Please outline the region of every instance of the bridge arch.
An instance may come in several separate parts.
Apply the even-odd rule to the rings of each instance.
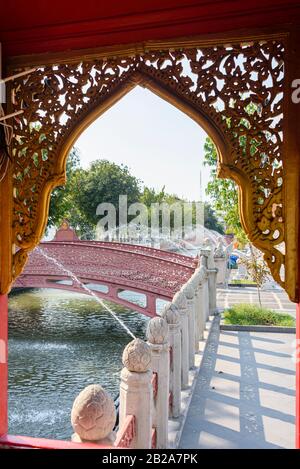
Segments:
[[[155,317],[157,314],[157,300],[163,300],[168,302],[172,301],[170,297],[152,296],[145,293],[145,306],[143,306],[138,302],[127,300],[118,295],[118,293],[125,292],[131,295],[135,293],[141,294],[140,290],[127,289],[123,290],[118,286],[111,292],[109,286],[107,293],[95,289],[95,283],[91,284],[83,279],[80,280],[94,293],[92,297],[84,288],[77,287],[67,283],[61,283],[63,277],[59,276],[54,276],[54,278],[44,277],[38,279],[36,278],[30,277],[23,281],[22,274],[13,287],[13,291],[19,291],[35,289],[52,289],[59,290],[86,295],[91,298],[95,295],[100,299],[113,303],[138,312],[148,317]],[[103,286],[102,281],[98,286]]]
[[[51,288],[60,289],[83,293],[89,293],[84,289],[85,285],[99,298],[112,301],[151,317],[156,314],[156,304],[159,299],[171,301],[174,295],[192,275],[197,265],[197,260],[179,254],[148,247],[123,243],[92,241],[80,241],[73,230],[64,222],[57,232],[53,241],[39,243],[39,248],[32,251],[29,255],[29,259],[22,274],[15,281],[14,288]],[[131,301],[121,294],[125,291],[141,294],[146,301],[142,305]]]

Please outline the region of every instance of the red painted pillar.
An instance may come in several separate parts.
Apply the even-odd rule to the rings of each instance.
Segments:
[[[297,311],[296,316],[297,314],[296,325],[296,448],[300,450],[300,303],[297,306]]]
[[[288,167],[285,168],[285,174],[289,173],[289,177],[285,179],[285,184],[289,184],[289,180],[293,179],[293,171],[295,174],[295,178],[293,182],[295,187],[294,202],[298,210],[298,215],[293,222],[291,218],[287,227],[287,232],[290,230],[292,234],[298,235],[298,295],[300,291],[300,222],[299,215],[300,193],[300,176],[299,172],[300,164],[300,133],[299,129],[300,115],[300,104],[297,99],[295,100],[293,96],[292,91],[296,89],[294,85],[295,81],[300,78],[300,62],[299,58],[300,52],[300,27],[297,26],[291,29],[291,33],[289,37],[289,49],[287,65],[287,73],[288,95],[287,104],[288,110],[284,120],[285,120],[287,130],[286,135],[288,142],[286,149],[290,156]],[[297,304],[296,319],[296,348],[295,352],[296,364],[296,438],[295,445],[297,449],[300,449],[300,303]],[[289,206],[288,200],[286,206]],[[294,225],[298,222],[298,226]]]
[[[296,317],[296,449],[300,449],[300,302],[297,306]]]
[[[296,309],[296,349],[295,353],[296,363],[296,440],[295,445],[296,449],[300,449],[300,303],[298,303]],[[298,288],[300,292],[300,224],[299,222],[298,234],[299,232],[298,243],[298,263],[299,261],[298,270]],[[300,180],[299,182],[299,188],[300,186]],[[297,105],[300,106],[300,104]]]
[[[7,295],[0,295],[0,436],[7,434],[8,430],[8,300]]]

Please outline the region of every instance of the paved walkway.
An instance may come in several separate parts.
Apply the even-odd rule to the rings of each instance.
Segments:
[[[207,344],[180,442],[178,448],[294,448],[295,377],[294,372],[295,365],[291,358],[293,351],[292,344],[295,338],[293,334],[264,333],[219,331],[219,318],[215,318]]]
[[[225,308],[238,303],[247,303],[258,304],[257,288],[253,287],[230,287],[229,289],[219,288],[218,287],[217,296],[218,307]],[[295,317],[296,311],[296,305],[290,301],[285,291],[277,289],[279,290],[266,291],[262,290],[261,295],[263,307],[271,308],[279,312],[285,312]]]

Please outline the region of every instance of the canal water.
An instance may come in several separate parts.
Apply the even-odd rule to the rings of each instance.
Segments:
[[[57,439],[70,439],[72,432],[70,421],[70,414],[74,398],[85,386],[95,383],[101,384],[114,398],[119,390],[122,352],[127,343],[132,340],[125,331],[96,300],[88,296],[60,290],[41,289],[11,293],[9,303],[9,434],[24,435]],[[108,303],[136,336],[144,339],[148,318],[142,314],[115,304]]]

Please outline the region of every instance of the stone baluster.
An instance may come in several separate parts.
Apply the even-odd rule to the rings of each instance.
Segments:
[[[122,358],[124,367],[121,372],[120,395],[119,428],[123,425],[127,416],[132,415],[135,417],[136,429],[135,435],[131,444],[131,448],[136,448],[147,449],[151,448],[152,420],[153,390],[151,380],[152,380],[151,359],[151,349],[147,343],[139,339],[135,339],[128,344],[124,350]]]
[[[204,244],[207,248],[207,258],[208,280],[208,284],[209,302],[207,318],[208,320],[208,316],[214,314],[217,308],[216,305],[216,296],[217,274],[218,270],[216,267],[214,257],[214,243],[208,238],[204,239]]]
[[[208,238],[207,237],[204,241],[204,243],[205,249],[202,251],[205,256],[206,254],[207,260],[207,268],[209,269],[213,269],[215,268],[214,255],[214,243]]]
[[[226,285],[227,271],[227,262],[228,264],[225,248],[223,239],[219,236],[217,246],[214,253],[214,260],[217,270],[218,270],[217,275],[216,284],[223,287]]]
[[[181,290],[185,296],[187,301],[188,317],[188,324],[189,346],[189,368],[194,367],[195,361],[195,305],[196,300],[195,295],[195,288],[193,283],[189,280],[182,288]]]
[[[180,291],[174,295],[172,302],[178,309],[180,314],[181,332],[181,388],[184,389],[188,387],[189,375],[189,346],[188,323],[188,318],[187,301],[185,295]]]
[[[170,367],[170,358],[168,336],[168,325],[165,319],[157,316],[153,318],[149,321],[146,334],[148,343],[151,349],[152,359],[152,371],[157,373],[157,390],[156,397],[154,401],[153,418],[153,425],[156,429],[156,448],[161,449],[167,448],[168,440],[168,426],[169,404],[169,389]]]
[[[195,293],[194,299],[195,315],[195,338],[194,342],[195,352],[198,352],[199,348],[199,344],[200,336],[199,332],[200,326],[199,324],[200,320],[200,314],[201,308],[199,300],[200,294],[200,286],[197,273],[195,270],[195,272],[190,279],[190,281],[193,285]]]
[[[219,257],[215,256],[215,263],[217,271],[217,277],[216,281],[217,285],[221,287],[225,287],[226,283],[227,267],[227,262],[226,257]]]
[[[209,300],[209,315],[213,315],[216,313],[217,309],[216,297],[217,289],[217,272],[218,272],[217,268],[213,268],[215,269],[209,269],[208,272],[208,280]]]
[[[203,339],[203,335],[205,327],[205,315],[203,295],[204,295],[203,280],[205,276],[205,267],[196,268],[195,272],[191,278],[195,289],[195,348],[196,352],[199,351],[199,341]]]
[[[169,411],[169,416],[175,418],[179,417],[181,410],[181,331],[180,314],[178,309],[173,303],[169,303],[162,309],[161,317],[165,319],[168,324],[169,328],[170,361],[170,384],[169,386],[171,399]]]
[[[204,267],[203,288],[203,301],[204,321],[204,325],[209,316],[209,294],[208,273],[208,260],[207,255],[202,255],[200,259],[200,267]]]
[[[77,442],[90,442],[103,445],[112,446],[115,439],[115,434],[113,430],[116,420],[116,414],[114,402],[110,395],[100,386],[100,385],[94,384],[86,387],[76,398],[73,404],[71,415],[71,423],[75,433],[72,436],[72,441]]]
[[[205,323],[209,318],[210,309],[209,306],[209,278],[208,271],[206,271],[206,275],[204,279],[204,301],[205,319]]]

